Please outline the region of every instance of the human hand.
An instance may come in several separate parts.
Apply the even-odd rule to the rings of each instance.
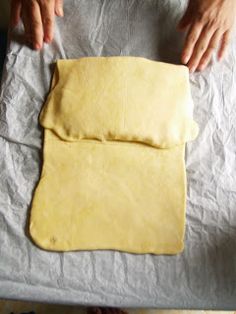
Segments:
[[[24,25],[25,35],[27,41],[32,45],[34,49],[41,49],[43,45],[43,42],[49,43],[53,40],[54,20],[55,15],[63,17],[63,0],[11,0],[11,12],[10,23],[11,27],[16,26],[21,18]]]
[[[230,34],[233,28],[236,11],[236,0],[189,0],[187,9],[180,21],[177,28],[182,31],[188,30],[181,58],[183,63],[187,65],[192,73],[193,71],[205,69],[211,60],[213,51],[218,47],[218,59],[221,60],[224,55],[227,46],[229,42]]]

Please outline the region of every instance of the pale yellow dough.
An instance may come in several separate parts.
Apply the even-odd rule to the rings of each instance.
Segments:
[[[33,198],[30,221],[30,234],[37,245],[44,249],[61,251],[80,250],[111,249],[135,253],[174,254],[181,252],[184,247],[186,185],[184,155],[185,143],[197,136],[198,128],[192,117],[193,105],[191,98],[187,67],[172,65],[137,57],[88,57],[77,60],[58,60],[51,89],[40,116],[40,122],[44,129],[44,153],[42,173]]]

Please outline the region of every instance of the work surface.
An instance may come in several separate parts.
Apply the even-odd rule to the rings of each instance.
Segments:
[[[188,187],[185,247],[184,253],[174,256],[137,255],[112,251],[53,253],[41,250],[32,243],[27,234],[29,211],[32,194],[39,177],[41,164],[42,131],[38,123],[38,116],[48,91],[55,61],[62,58],[70,59],[85,56],[129,55],[176,63],[179,59],[183,37],[174,29],[186,5],[180,1],[149,1],[107,0],[75,1],[67,0],[65,4],[65,18],[56,20],[55,38],[52,44],[40,52],[33,51],[22,44],[22,25],[15,29],[7,54],[0,101],[0,170],[1,174],[0,197],[0,297],[74,304],[132,307],[236,309],[236,134],[235,130],[236,116],[236,73],[234,52],[236,47],[236,41],[232,42],[225,60],[220,64],[216,62],[204,72],[191,75],[191,86],[195,107],[194,118],[199,125],[200,133],[197,140],[187,146],[186,157]]]

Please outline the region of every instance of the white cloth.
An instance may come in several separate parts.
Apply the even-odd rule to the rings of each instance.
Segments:
[[[184,10],[186,3],[175,0],[103,0],[83,0],[79,1],[67,0],[65,4],[65,17],[56,19],[55,40],[40,52],[33,51],[22,44],[22,25],[16,29],[8,51],[2,86],[0,107],[0,297],[74,304],[132,307],[181,308],[236,310],[236,131],[236,77],[235,56],[236,42],[234,38],[226,58],[222,63],[214,65],[202,73],[191,75],[192,94],[195,105],[194,118],[199,125],[200,133],[197,140],[187,146],[187,156],[186,160],[188,185],[187,216],[185,247],[183,254],[170,256],[137,255],[108,251],[61,253],[51,253],[40,250],[31,242],[26,234],[28,227],[27,219],[33,190],[39,177],[41,161],[41,144],[42,132],[38,124],[38,115],[48,91],[54,62],[59,58],[77,58],[90,55],[130,55],[170,62],[178,62],[181,49],[183,36],[176,31],[175,27]]]

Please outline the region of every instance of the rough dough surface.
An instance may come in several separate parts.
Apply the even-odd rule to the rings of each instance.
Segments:
[[[190,92],[187,67],[172,65],[137,57],[89,57],[76,60],[58,60],[51,89],[40,116],[40,122],[44,128],[44,145],[42,174],[33,198],[30,220],[30,234],[37,245],[44,249],[60,251],[81,250],[112,249],[134,253],[175,254],[181,252],[184,247],[185,215],[186,182],[184,157],[185,143],[197,136],[198,128],[192,117],[193,105]]]

